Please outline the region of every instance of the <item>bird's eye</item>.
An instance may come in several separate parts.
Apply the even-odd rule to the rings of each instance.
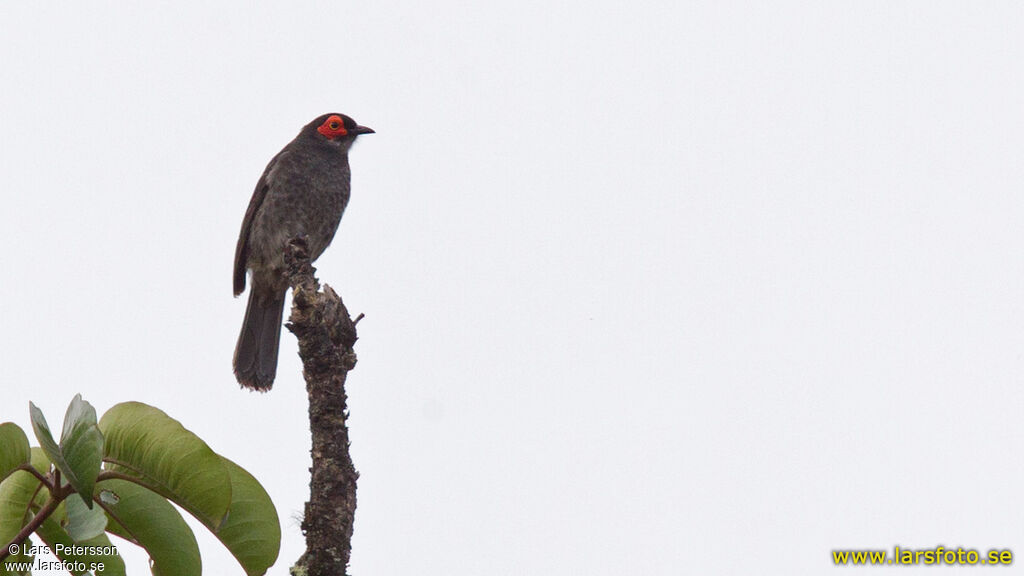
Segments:
[[[347,136],[347,131],[343,119],[337,115],[332,115],[326,119],[317,129],[319,133],[328,139],[332,140],[340,136]]]

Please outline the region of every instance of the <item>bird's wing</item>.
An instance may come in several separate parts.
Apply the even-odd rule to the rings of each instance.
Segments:
[[[235,296],[239,295],[245,290],[246,280],[246,274],[249,246],[249,240],[252,228],[256,215],[266,196],[268,190],[273,183],[275,170],[279,160],[287,153],[283,149],[267,165],[256,186],[243,220],[239,237],[237,243],[234,264],[233,287]]]

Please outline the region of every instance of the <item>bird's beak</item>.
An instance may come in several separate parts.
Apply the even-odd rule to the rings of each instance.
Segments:
[[[365,134],[371,134],[376,132],[371,128],[363,126],[357,126],[350,130],[350,134],[358,135]]]

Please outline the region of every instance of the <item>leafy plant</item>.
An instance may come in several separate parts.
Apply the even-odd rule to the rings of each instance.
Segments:
[[[263,575],[276,560],[280,545],[280,525],[275,508],[261,485],[244,469],[212,451],[202,440],[157,408],[136,402],[121,403],[108,410],[98,422],[94,408],[77,394],[68,408],[58,444],[40,410],[30,402],[31,424],[40,447],[31,447],[24,431],[14,423],[0,423],[0,544],[0,574],[22,574],[32,560],[29,536],[36,535],[77,576],[103,564],[102,575],[125,575],[125,567],[107,535],[111,533],[145,549],[150,556],[153,575],[166,576],[195,576],[201,574],[201,560],[195,536],[172,502],[194,516],[220,540],[250,576]]]

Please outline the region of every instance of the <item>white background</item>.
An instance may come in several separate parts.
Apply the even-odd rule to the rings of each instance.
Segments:
[[[306,398],[293,336],[285,332],[276,387],[263,396],[238,389],[230,360],[246,300],[231,298],[231,267],[237,231],[255,183],[270,157],[321,112],[345,112],[379,133],[361,138],[351,154],[354,196],[333,245],[318,262],[319,275],[361,313],[359,363],[349,379],[353,457],[361,474],[351,572],[366,575],[830,574],[833,548],[1010,548],[1024,555],[1021,501],[1024,377],[1024,162],[1024,8],[1018,2],[441,2],[327,2],[256,8],[240,3],[4,3],[0,9],[0,418],[28,427],[28,401],[37,402],[57,428],[71,396],[80,391],[100,412],[130,398],[160,407],[261,480],[280,509],[284,533],[281,558],[270,574],[283,574],[305,548],[296,519],[308,494]],[[230,555],[196,523],[207,574],[242,574]],[[144,556],[124,545],[132,574],[146,574]]]

